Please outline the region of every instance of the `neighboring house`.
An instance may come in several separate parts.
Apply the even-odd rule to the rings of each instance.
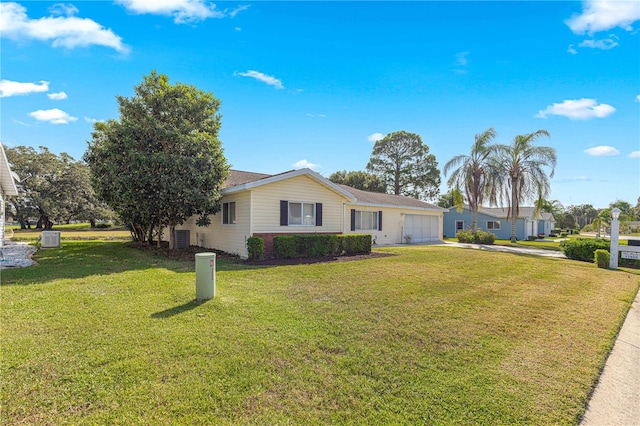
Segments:
[[[521,207],[516,222],[516,238],[519,240],[524,240],[531,236],[537,236],[541,234],[548,236],[550,232],[554,230],[555,220],[552,213],[542,212],[535,216],[535,207]],[[511,221],[507,219],[508,208],[499,208],[481,207],[478,212],[477,219],[477,229],[494,233],[498,239],[511,239]],[[472,214],[467,205],[465,205],[461,213],[454,207],[449,208],[444,214],[444,235],[448,237],[455,237],[458,231],[463,230],[470,229],[472,221]]]
[[[10,165],[7,159],[2,143],[0,143],[0,247],[4,246],[5,238],[5,218],[6,196],[15,196],[19,194],[15,183],[15,175],[11,170]]]
[[[287,234],[343,234],[364,233],[371,234],[376,245],[383,245],[442,240],[443,214],[446,209],[408,197],[362,191],[343,185],[337,185],[310,169],[301,169],[273,175],[232,170],[222,189],[222,209],[218,214],[211,216],[211,225],[199,228],[195,223],[196,217],[190,218],[185,224],[176,227],[176,241],[180,246],[193,245],[215,249],[247,257],[246,239],[252,236],[264,238],[267,257],[272,254],[273,236]]]

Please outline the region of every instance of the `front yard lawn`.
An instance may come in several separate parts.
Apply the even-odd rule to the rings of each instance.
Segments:
[[[67,241],[62,249],[42,250],[37,254],[38,266],[1,271],[0,350],[1,412],[2,424],[480,424],[577,424],[602,366],[640,284],[638,274],[600,269],[589,263],[449,247],[421,246],[384,249],[397,255],[359,261],[258,268],[222,259],[218,265],[216,299],[196,303],[194,264],[169,260],[111,241]]]

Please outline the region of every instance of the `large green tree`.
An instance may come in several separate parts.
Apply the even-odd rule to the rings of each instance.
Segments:
[[[572,205],[567,208],[567,212],[573,215],[577,223],[578,228],[581,229],[590,224],[595,219],[598,217],[598,212],[593,205],[589,204],[584,204],[580,205]]]
[[[511,242],[516,242],[516,221],[519,214],[519,206],[528,200],[534,201],[538,211],[542,200],[550,194],[550,180],[553,176],[557,160],[556,151],[553,147],[536,146],[535,142],[542,136],[549,137],[549,133],[545,130],[538,130],[532,133],[515,136],[510,145],[501,145],[497,148],[500,152],[503,171],[505,178],[502,182],[503,193],[509,204],[508,218],[511,222]],[[547,176],[546,168],[551,168]]]
[[[150,240],[154,226],[159,230],[167,226],[169,230],[169,248],[175,248],[175,227],[194,215],[199,215],[198,225],[209,224],[209,215],[219,212],[222,186],[228,175],[229,168],[218,136],[221,118],[218,112],[220,101],[210,93],[182,83],[170,84],[167,76],[154,71],[135,87],[135,95],[130,98],[118,96],[120,119],[96,124],[84,158],[91,168],[93,184],[97,194],[113,209],[130,228],[135,239],[141,241]]]
[[[29,219],[34,218],[37,222],[36,226],[51,229],[55,223],[68,222],[75,219],[84,219],[94,215],[102,214],[101,218],[108,217],[109,213],[97,199],[91,185],[88,166],[81,161],[77,161],[65,153],[57,155],[45,147],[41,147],[37,150],[32,147],[19,146],[6,149],[7,158],[12,165],[12,169],[21,178],[18,184],[19,196],[10,198],[12,212],[22,228],[30,227]]]
[[[345,171],[337,171],[330,175],[328,179],[333,183],[346,185],[360,190],[373,192],[386,193],[387,191],[387,186],[385,182],[376,175],[362,171]]]
[[[444,167],[444,175],[451,173],[447,183],[455,191],[464,192],[472,217],[471,229],[474,233],[477,229],[477,219],[478,211],[486,198],[493,205],[497,200],[496,189],[500,171],[497,155],[496,145],[490,145],[496,134],[494,128],[490,128],[476,135],[469,155],[457,155],[447,162]],[[462,201],[459,197],[455,207],[461,208]]]
[[[396,195],[405,195],[420,199],[434,199],[438,196],[441,179],[435,156],[429,153],[429,147],[423,143],[419,135],[403,131],[398,131],[389,134],[375,143],[369,162],[366,167],[368,172],[378,175],[387,185],[389,190]]]

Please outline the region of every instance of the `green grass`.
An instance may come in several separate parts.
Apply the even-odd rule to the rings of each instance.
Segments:
[[[229,261],[218,262],[216,299],[195,303],[194,264],[166,260],[128,247],[122,242],[70,241],[61,249],[39,251],[38,266],[1,271],[1,419],[6,424],[576,424],[639,285],[638,274],[600,269],[587,263],[493,252],[431,246],[385,249],[398,255],[361,261],[274,267],[251,267]]]

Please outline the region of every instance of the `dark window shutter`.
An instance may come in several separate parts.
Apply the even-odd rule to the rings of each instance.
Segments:
[[[316,203],[316,226],[322,226],[322,212],[323,214],[322,207],[322,203]]]
[[[355,209],[351,209],[351,220],[350,229],[351,231],[355,231],[355,225],[356,211]]]
[[[223,203],[223,224],[229,224],[229,203]]]
[[[382,231],[382,211],[378,211],[378,230],[381,231]]]
[[[280,226],[288,226],[288,201],[284,200],[280,200]]]

